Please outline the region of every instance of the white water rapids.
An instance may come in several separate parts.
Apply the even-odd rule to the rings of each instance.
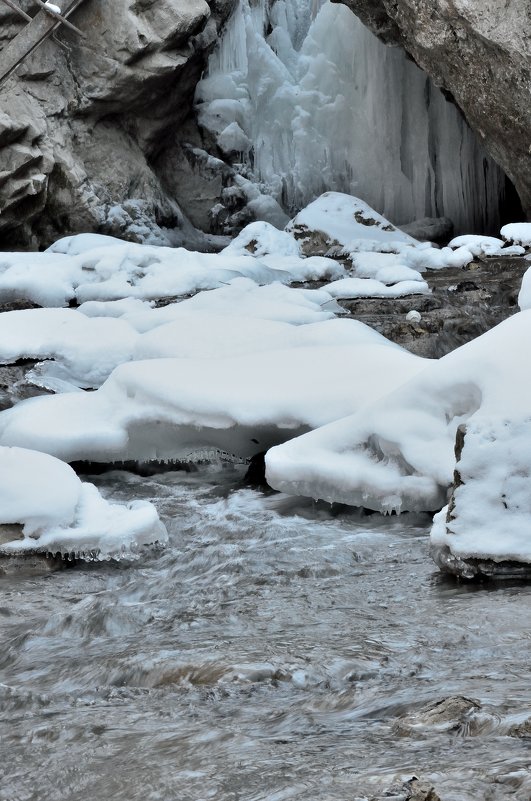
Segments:
[[[2,801],[261,801],[405,801],[406,795],[389,789],[416,774],[433,785],[442,801],[528,801],[531,791],[529,767],[529,586],[457,584],[442,577],[428,556],[429,517],[384,518],[280,495],[266,496],[239,486],[237,473],[206,470],[193,474],[170,472],[149,478],[115,472],[94,479],[113,499],[142,498],[155,501],[171,537],[167,548],[134,563],[78,565],[43,577],[18,573],[0,578],[0,727],[1,731],[0,794]],[[449,714],[425,713],[425,706],[450,698]]]

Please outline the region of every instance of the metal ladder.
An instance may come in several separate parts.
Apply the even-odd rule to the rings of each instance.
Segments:
[[[41,8],[33,18],[20,8],[14,0],[0,0],[26,20],[27,24],[0,52],[0,87],[16,70],[22,62],[63,25],[83,38],[86,38],[84,33],[67,20],[67,18],[84,0],[59,0],[62,4],[62,12],[58,13],[41,0],[33,0]]]

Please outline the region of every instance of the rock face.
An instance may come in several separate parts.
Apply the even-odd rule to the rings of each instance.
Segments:
[[[174,139],[191,107],[193,94],[209,51],[235,0],[148,0],[105,2],[101,0],[87,0],[72,14],[72,21],[87,34],[85,41],[65,29],[39,47],[0,89],[0,244],[20,247],[47,244],[61,234],[84,230],[101,230],[130,238],[162,243],[169,240],[165,229],[181,229],[183,239],[193,242],[195,231],[180,208],[175,190],[167,191],[168,177],[157,163],[168,140]],[[3,4],[0,10],[0,46],[12,39],[25,23]],[[32,3],[20,3],[28,12],[35,13]]]
[[[531,217],[531,8],[528,0],[514,0],[510,4],[504,0],[343,0],[385,43],[401,45],[441,88],[451,93],[470,125],[479,135],[487,150],[515,184],[527,217]]]
[[[34,52],[0,89],[0,248],[44,247],[67,232],[98,231],[138,241],[209,248],[209,241],[197,231],[226,232],[229,217],[238,229],[247,222],[245,192],[206,131],[199,128],[192,110],[194,92],[209,53],[238,0],[89,0],[84,0],[71,19],[87,35],[84,41],[64,28]],[[344,0],[385,43],[402,45],[438,84],[450,92],[490,152],[514,182],[527,212],[531,215],[530,88],[530,9],[527,0],[460,0],[398,0]],[[9,7],[0,4],[0,48],[12,40],[25,24]],[[32,15],[36,10],[31,0],[20,0],[21,7]]]

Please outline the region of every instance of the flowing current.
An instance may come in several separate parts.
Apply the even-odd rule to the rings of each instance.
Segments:
[[[530,636],[529,619],[530,587],[514,585],[460,585],[442,578],[428,557],[428,517],[387,518],[242,488],[239,470],[205,468],[196,473],[170,472],[145,479],[120,471],[96,479],[103,493],[115,499],[142,498],[154,500],[171,534],[168,548],[128,564],[81,564],[47,575],[11,574],[1,578],[0,622],[2,641],[0,664],[1,733],[0,792],[1,801],[202,801],[350,801],[388,797],[405,798],[396,788],[416,774],[434,785],[442,801],[513,798],[527,801],[531,797],[529,677]]]

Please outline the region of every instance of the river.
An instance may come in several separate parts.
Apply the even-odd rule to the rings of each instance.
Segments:
[[[239,469],[205,467],[194,473],[168,472],[145,478],[118,470],[93,479],[108,498],[145,498],[155,502],[171,536],[165,551],[145,553],[136,562],[78,564],[42,576],[17,572],[0,578],[0,698],[1,720],[0,801],[347,801],[377,798],[405,798],[396,788],[415,774],[432,783],[442,801],[531,798],[531,709],[529,691],[531,586],[515,584],[460,584],[442,577],[428,556],[429,517],[384,517],[243,488]]]

